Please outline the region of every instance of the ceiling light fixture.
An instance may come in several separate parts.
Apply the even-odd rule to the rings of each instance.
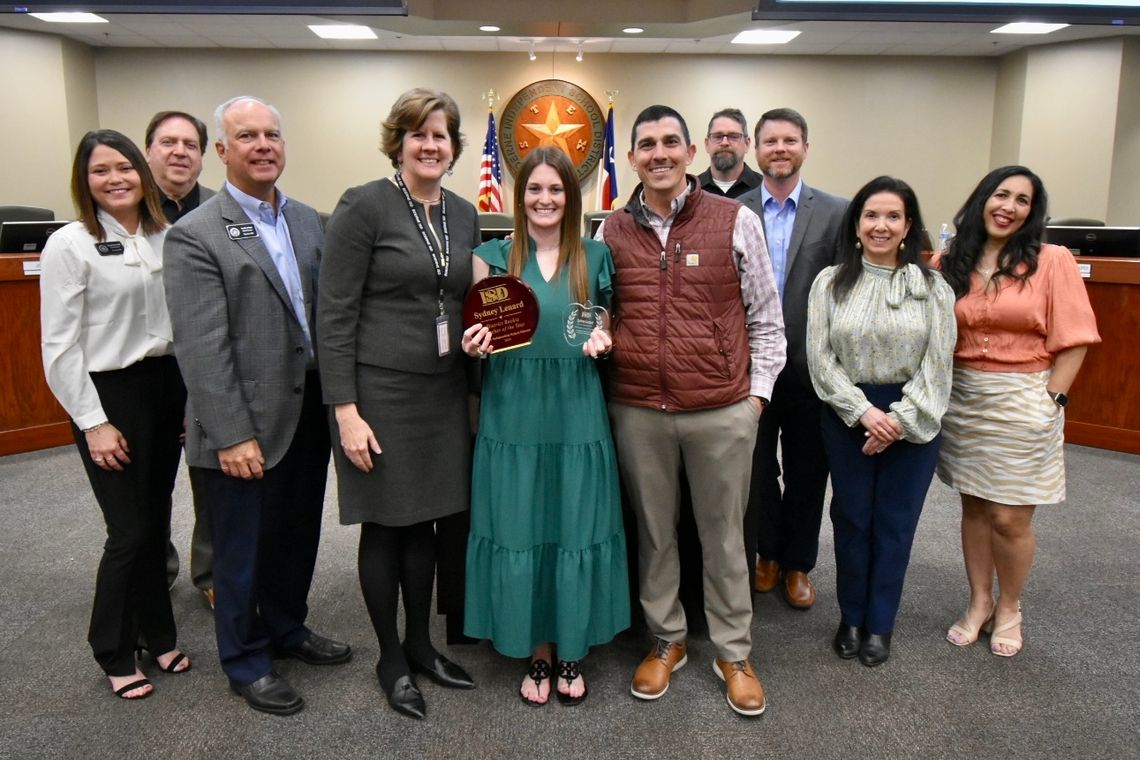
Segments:
[[[644,32],[644,28],[640,27],[632,26],[630,27],[622,28],[622,32],[628,34],[639,34]]]
[[[990,31],[994,34],[1047,34],[1069,26],[1069,24],[1063,23],[1019,22],[1013,22]]]
[[[529,60],[533,62],[537,59],[536,51],[535,50],[535,46],[533,42],[531,42],[529,48],[528,52],[528,56]]]
[[[46,13],[29,13],[29,15],[42,21],[54,23],[108,23],[108,20],[92,13],[82,12],[48,12]]]
[[[731,44],[771,45],[778,44],[785,44],[800,35],[801,31],[763,29],[744,30],[731,40]]]
[[[369,27],[361,25],[350,24],[348,25],[309,25],[308,28],[315,34],[323,39],[346,40],[364,40],[377,39],[375,32]]]
[[[481,25],[479,28],[480,31],[485,32],[498,32],[502,29],[496,25],[489,24],[485,25]]]
[[[583,61],[584,53],[583,47],[582,43],[578,43],[577,47],[577,51],[575,59],[579,63]]]

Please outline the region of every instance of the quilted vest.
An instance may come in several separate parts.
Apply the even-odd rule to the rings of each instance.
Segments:
[[[611,402],[675,412],[723,407],[750,395],[750,357],[740,279],[732,251],[733,230],[740,203],[701,191],[690,176],[690,193],[674,220],[664,249],[646,218],[638,186],[627,206],[605,219],[604,239],[612,250],[616,271],[613,279],[616,316],[613,357],[609,370]]]

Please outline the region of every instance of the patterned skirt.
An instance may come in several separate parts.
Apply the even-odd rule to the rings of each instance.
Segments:
[[[1047,393],[1045,387],[1052,370],[1029,373],[1000,373],[955,367],[949,407],[942,421],[943,438],[937,470],[939,480],[962,493],[1006,505],[1035,505],[1061,502],[1065,499],[1065,476],[1063,454],[1064,414]]]

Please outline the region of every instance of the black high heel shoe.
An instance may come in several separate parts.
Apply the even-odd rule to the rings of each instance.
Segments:
[[[158,657],[149,650],[146,645],[138,644],[135,650],[137,660],[142,658],[144,653],[148,654],[159,668],[163,672],[177,675],[189,672],[192,668],[192,662],[188,660],[187,655],[178,649],[170,650],[177,652],[176,656],[165,666],[160,663]],[[184,661],[188,662],[185,668],[178,669],[178,665]]]
[[[859,654],[860,644],[860,630],[858,627],[849,625],[841,621],[833,640],[833,648],[837,654],[842,659],[850,659],[854,658]]]
[[[385,683],[381,670],[381,664],[379,661],[376,666],[376,672],[389,704],[396,711],[417,719],[423,719],[426,714],[426,706],[422,694],[419,690],[409,674],[400,675],[391,686]]]

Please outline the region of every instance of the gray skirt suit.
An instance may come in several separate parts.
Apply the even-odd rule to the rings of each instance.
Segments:
[[[328,223],[320,276],[317,339],[325,404],[329,404],[341,524],[372,522],[396,528],[465,512],[469,504],[471,441],[467,402],[467,356],[460,350],[462,327],[461,305],[472,280],[471,251],[479,242],[478,216],[472,204],[445,190],[450,260],[443,286],[450,344],[447,356],[439,356],[436,334],[439,284],[436,267],[400,189],[387,177],[345,191]],[[340,446],[334,406],[353,401],[383,450],[373,457],[374,469],[366,474],[350,463]],[[440,242],[445,239],[440,204],[431,207],[431,223]]]

